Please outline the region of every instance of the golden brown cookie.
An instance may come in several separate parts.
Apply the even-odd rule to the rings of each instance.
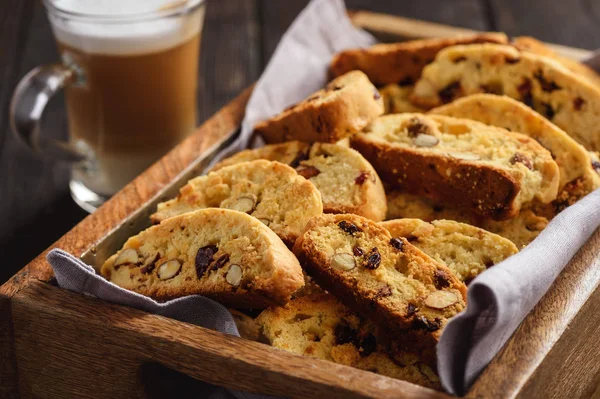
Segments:
[[[106,260],[101,269],[102,277],[122,287],[161,300],[196,294],[203,295],[235,308],[261,308],[277,304],[285,304],[296,290],[303,286],[302,270],[297,260],[277,235],[257,219],[241,212],[226,209],[208,208],[170,218],[128,239],[122,249]]]
[[[419,77],[424,66],[433,61],[439,51],[449,46],[460,44],[485,43],[508,43],[506,34],[490,32],[449,38],[424,39],[390,44],[377,44],[365,49],[352,49],[343,51],[335,55],[330,64],[330,73],[333,78],[354,70],[362,70],[373,83],[379,86],[389,84],[409,85],[415,83]]]
[[[444,104],[466,95],[480,93],[503,94],[520,101],[531,107],[567,133],[587,149],[593,151],[600,151],[600,88],[574,73],[554,59],[526,51],[520,51],[512,46],[493,44],[475,44],[467,46],[455,46],[447,48],[438,53],[436,60],[425,68],[411,96],[411,101],[423,107],[430,108]]]
[[[401,351],[393,351],[387,340],[372,323],[353,312],[330,294],[319,293],[292,300],[283,307],[273,307],[262,312],[256,320],[272,346],[294,353],[330,361],[436,389],[441,389],[439,379],[433,369],[424,363],[418,354]]]
[[[334,143],[347,137],[361,130],[372,120],[384,112],[383,101],[379,92],[369,80],[365,74],[359,71],[353,71],[339,77],[328,84],[325,88],[314,93],[303,101],[288,108],[278,115],[257,124],[253,130],[259,134],[269,143],[279,143],[292,140],[296,140],[309,143],[316,142]]]
[[[489,94],[474,94],[456,100],[448,104],[432,109],[429,113],[476,120],[489,125],[505,128],[511,131],[525,134],[533,138],[551,153],[559,168],[560,173],[559,192],[563,190],[569,183],[580,180],[584,191],[571,194],[579,198],[600,186],[600,178],[593,168],[589,153],[584,148],[561,129],[535,111],[521,103],[507,96],[501,96]]]
[[[218,163],[212,170],[217,170],[226,166],[257,159],[265,159],[285,163],[296,169],[298,173],[314,184],[321,194],[324,212],[329,213],[354,213],[379,222],[384,219],[387,209],[384,189],[379,177],[369,162],[355,150],[337,144],[317,143],[311,145],[295,141],[271,145],[255,149],[242,151]]]
[[[359,216],[347,215],[323,215],[312,219],[303,235],[296,242],[294,250],[305,270],[320,286],[333,294],[348,306],[387,330],[403,336],[404,343],[416,349],[421,348],[428,353],[425,357],[434,358],[433,349],[448,319],[463,310],[465,306],[466,288],[447,267],[437,262],[402,238],[393,238],[386,229],[371,221]]]
[[[379,223],[387,229],[393,237],[404,237],[412,244],[437,261],[447,266],[452,270],[459,280],[467,284],[486,269],[500,262],[519,251],[517,247],[509,240],[480,228],[471,225],[450,220],[436,220],[429,223],[419,219],[396,219]]]
[[[549,152],[533,139],[527,136],[470,120],[444,116],[405,113],[386,115],[378,118],[362,132],[351,139],[351,145],[370,161],[384,181],[396,189],[415,194],[427,196],[439,202],[445,202],[485,217],[501,220],[515,216],[524,205],[534,200],[547,204],[556,198],[559,178],[558,167]]]
[[[263,160],[254,160],[233,165],[211,172],[207,175],[194,178],[181,188],[177,198],[158,204],[157,211],[150,218],[155,222],[160,222],[171,217],[199,209],[208,208],[220,208],[231,209],[246,213],[258,219],[271,229],[287,244],[291,246],[299,235],[303,232],[307,222],[313,217],[322,213],[323,209],[320,192],[312,184],[290,167],[279,162]]]

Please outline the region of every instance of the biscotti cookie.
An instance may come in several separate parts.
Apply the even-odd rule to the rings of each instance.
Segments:
[[[386,115],[378,118],[362,132],[351,139],[351,145],[360,152],[374,167],[382,179],[394,188],[453,204],[482,216],[502,220],[515,216],[523,205],[535,199],[543,203],[548,203],[556,198],[559,178],[558,167],[549,152],[533,139],[525,135],[486,125],[475,121],[444,116],[405,113]]]
[[[411,103],[409,98],[414,86],[400,86],[396,84],[389,84],[379,90],[384,100],[385,114],[409,112],[425,112],[426,110]]]
[[[511,42],[512,45],[521,51],[526,51],[555,59],[578,76],[587,78],[593,85],[600,85],[600,76],[593,69],[582,63],[572,59],[559,55],[543,43],[532,37],[523,36],[514,38]]]
[[[579,144],[561,129],[535,111],[510,97],[487,94],[476,94],[455,100],[451,103],[432,109],[429,113],[471,119],[490,125],[501,127],[511,131],[525,134],[533,138],[551,153],[559,168],[560,173],[559,192],[565,191],[564,196],[577,200],[600,186],[600,180],[598,174],[594,171],[589,153]]]
[[[354,70],[360,70],[366,73],[370,80],[378,86],[393,83],[403,85],[414,84],[420,75],[421,71],[426,64],[432,62],[438,52],[446,47],[459,44],[486,43],[508,43],[508,37],[502,33],[482,33],[480,34],[460,36],[451,38],[439,38],[418,40],[388,44],[379,44],[363,49],[352,49],[343,51],[335,55],[330,64],[330,75],[336,77]]]
[[[445,219],[457,221],[473,225],[477,225],[482,218],[470,212],[456,208],[450,204],[444,204],[443,202],[435,201],[425,197],[396,190],[386,187],[386,194],[388,209],[386,220],[408,218],[417,218],[429,222],[435,220]]]
[[[312,184],[290,167],[279,162],[263,160],[257,160],[232,165],[193,179],[180,189],[180,193],[177,198],[158,204],[157,211],[150,218],[155,222],[160,222],[168,218],[199,209],[208,208],[219,208],[232,209],[252,215],[270,228],[287,244],[291,246],[302,232],[310,218],[322,213],[323,209],[320,192]]]
[[[261,326],[256,319],[245,313],[239,310],[231,308],[227,310],[230,312],[238,330],[239,334],[242,338],[258,342],[269,343],[269,342],[263,334]]]
[[[258,133],[269,143],[278,143],[291,140],[297,140],[305,142],[323,142],[334,143],[361,130],[373,119],[384,112],[383,101],[379,92],[368,79],[365,74],[359,71],[352,71],[330,82],[325,88],[314,93],[303,101],[287,109],[270,119],[263,121],[256,125],[254,130]]]
[[[516,99],[533,108],[563,130],[589,150],[596,151],[600,149],[600,89],[584,78],[580,78],[557,61],[553,59],[525,51],[521,52],[514,47],[494,44],[477,44],[468,46],[454,46],[445,49],[438,54],[435,61],[424,68],[421,78],[417,83],[410,100],[423,107],[435,107],[466,95],[484,92],[495,94],[503,94]]]
[[[273,307],[262,312],[256,320],[261,327],[264,334],[272,346],[297,354],[330,361],[436,389],[440,389],[439,379],[433,369],[421,361],[418,355],[406,352],[391,352],[390,346],[374,325],[346,307],[333,296],[327,293],[315,294],[292,300],[283,307]]]
[[[499,235],[508,239],[514,243],[518,249],[522,249],[536,238],[549,223],[547,218],[537,214],[532,209],[522,210],[516,217],[505,221],[496,221],[489,219],[483,220],[480,225],[483,229]]]
[[[393,237],[404,237],[412,244],[437,261],[446,265],[459,279],[467,284],[486,269],[502,261],[508,257],[518,252],[517,247],[510,241],[500,236],[474,226],[449,220],[437,220],[429,223],[419,219],[397,219],[379,223],[387,229]]]
[[[121,287],[161,300],[196,294],[203,295],[235,308],[259,308],[286,303],[294,292],[303,285],[302,270],[298,261],[276,234],[257,219],[237,211],[222,209],[208,208],[174,217],[155,225],[128,239],[122,249],[106,260],[101,269],[102,276]]]
[[[388,214],[387,219],[414,218],[429,222],[441,219],[446,219],[469,224],[480,227],[507,239],[514,243],[519,249],[524,247],[536,238],[548,223],[548,219],[535,213],[530,209],[521,210],[517,216],[507,220],[499,221],[483,218],[456,208],[447,203],[437,202],[425,197],[401,192],[402,191],[387,191],[388,205]]]
[[[320,191],[323,204],[324,213],[354,213],[376,221],[384,220],[387,208],[384,189],[379,177],[369,162],[355,150],[335,144],[320,143],[310,144],[293,141],[285,143],[265,146],[261,148],[243,151],[215,165],[213,171],[229,165],[261,158],[286,163],[295,168],[298,173],[309,180]]]
[[[465,306],[466,288],[447,267],[430,258],[403,238],[393,238],[387,230],[377,224],[358,215],[323,215],[313,218],[309,223],[306,231],[296,242],[294,250],[305,270],[321,287],[335,295],[347,306],[360,313],[388,331],[402,335],[405,344],[414,348],[423,348],[426,359],[434,359],[433,349],[448,319],[463,310]]]

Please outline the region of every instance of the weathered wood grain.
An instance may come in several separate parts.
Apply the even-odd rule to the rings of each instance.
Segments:
[[[15,399],[19,397],[18,392],[18,383],[17,366],[14,348],[14,340],[12,320],[12,316],[10,298],[0,296],[0,354],[2,355],[0,358],[0,398]]]
[[[262,344],[128,308],[91,299],[40,283],[29,286],[13,298],[15,338],[19,366],[21,394],[26,397],[49,397],[107,398],[144,397],[144,382],[138,378],[140,367],[147,363],[156,363],[206,382],[245,391],[302,398],[450,398],[444,394],[405,382],[321,360],[308,358],[268,347]]]
[[[256,5],[258,0],[208,0],[206,6],[205,23],[203,27],[200,57],[198,94],[198,113],[200,122],[205,120],[234,98],[245,88],[258,79],[261,69],[261,64],[258,39],[259,31],[259,23],[256,18]]]
[[[529,35],[545,41],[592,50],[600,47],[600,5],[599,1],[589,0],[553,1],[541,0],[527,1],[515,0],[485,0],[489,1],[494,23],[498,30],[501,30],[512,36]]]

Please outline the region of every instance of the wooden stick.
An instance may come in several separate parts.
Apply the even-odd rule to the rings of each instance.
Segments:
[[[445,37],[449,37],[461,35],[468,35],[480,32],[474,30],[425,21],[396,16],[365,11],[350,11],[349,14],[353,23],[357,26],[376,34],[380,34],[388,40],[411,40],[427,38]],[[581,60],[589,56],[591,52],[587,50],[549,43],[545,43],[551,48],[558,53],[564,56],[572,58],[577,60]]]

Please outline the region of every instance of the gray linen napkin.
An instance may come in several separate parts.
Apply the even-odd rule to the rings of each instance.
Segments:
[[[438,371],[444,388],[452,394],[463,394],[510,337],[524,318],[546,292],[556,277],[575,253],[600,224],[600,189],[564,211],[554,219],[536,240],[525,249],[477,277],[469,286],[467,310],[449,321],[438,345]],[[241,136],[213,162],[249,146],[261,145],[251,135],[253,125],[260,120],[270,117],[322,87],[327,82],[327,66],[333,54],[346,48],[366,47],[376,42],[372,36],[353,27],[348,19],[343,0],[313,0],[297,18],[283,37],[250,98],[243,123]],[[231,317],[218,303],[196,296],[183,298],[160,305],[150,299],[121,289],[93,274],[90,268],[68,254],[54,250],[47,258],[54,269],[61,287],[93,295],[112,302],[120,303],[234,334]],[[590,60],[591,67],[600,66],[600,57]]]

